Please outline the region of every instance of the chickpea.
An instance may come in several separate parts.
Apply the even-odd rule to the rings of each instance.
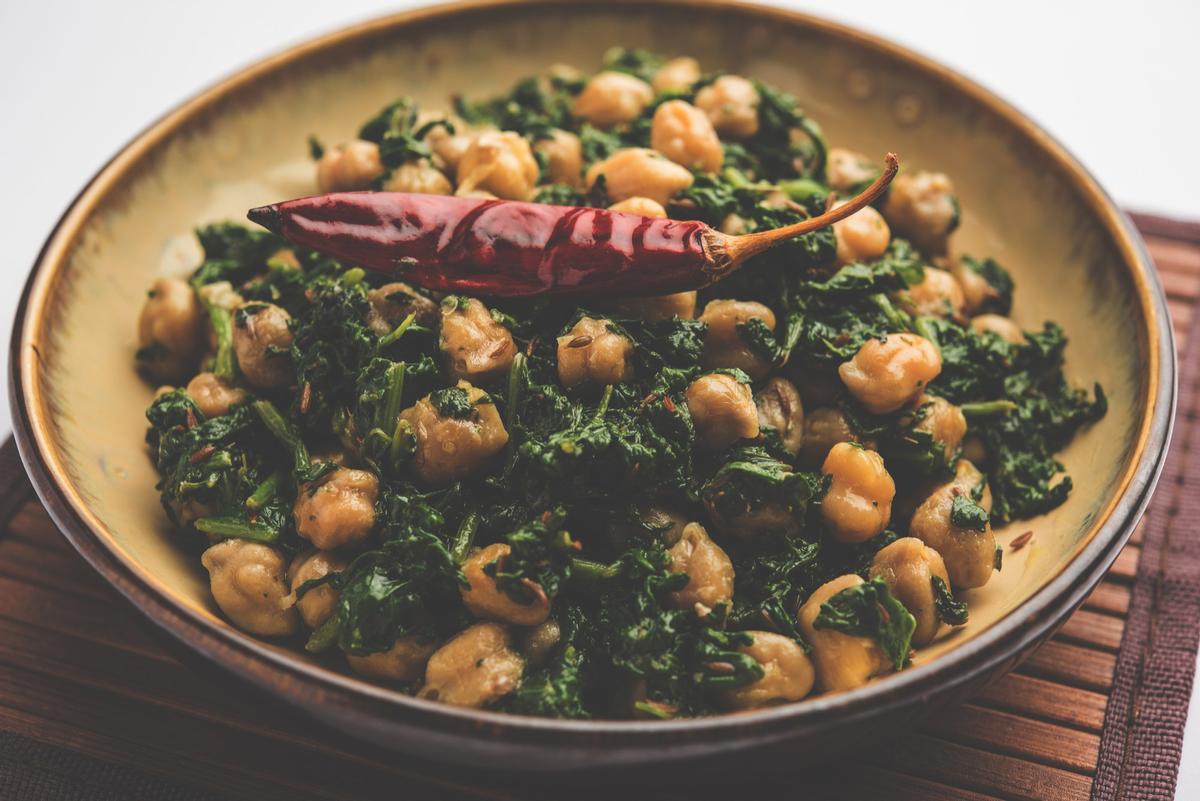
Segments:
[[[714,174],[720,169],[724,156],[720,141],[707,115],[691,104],[683,100],[670,100],[658,106],[653,116],[651,126],[651,147],[672,161],[689,169],[697,169]]]
[[[757,438],[759,431],[757,412],[750,388],[727,374],[708,374],[698,378],[689,385],[685,393],[686,402],[695,425],[697,442],[701,447],[717,450],[730,446],[742,439]]]
[[[524,660],[513,648],[510,633],[506,627],[492,622],[484,622],[473,625],[457,635],[436,651],[429,659],[425,672],[425,684],[417,695],[422,698],[467,707],[481,707],[493,703],[519,687],[524,667]]]
[[[354,672],[367,677],[381,680],[401,682],[412,682],[420,679],[432,654],[437,650],[437,643],[433,641],[423,641],[414,635],[399,638],[388,650],[360,656],[347,654],[347,662]]]
[[[531,196],[539,175],[539,168],[528,141],[518,133],[489,131],[476,135],[459,161],[456,169],[459,193],[480,189],[490,192],[503,199],[526,200]]]
[[[717,229],[723,233],[734,236],[741,235],[749,232],[750,228],[748,221],[741,216],[735,213],[725,215]]]
[[[960,460],[954,479],[935,489],[916,509],[909,527],[909,533],[940,553],[945,563],[952,587],[958,591],[982,586],[988,582],[994,569],[996,540],[989,522],[982,532],[956,527],[950,518],[955,497],[970,494],[982,478],[981,474],[965,460]],[[985,499],[978,503],[986,510],[990,510],[991,502],[990,494],[985,494]]]
[[[187,394],[196,404],[206,419],[225,415],[234,407],[246,401],[248,397],[245,391],[232,385],[210,372],[202,372],[193,377],[186,387]]]
[[[679,542],[682,537],[684,530],[690,522],[687,516],[677,511],[658,507],[651,507],[638,511],[643,525],[659,532],[659,538],[664,545],[669,548]]]
[[[414,315],[414,322],[428,328],[436,328],[440,317],[438,305],[428,298],[418,293],[410,285],[400,282],[392,282],[368,291],[369,310],[367,320],[368,327],[377,335],[382,337],[390,333],[410,314]]]
[[[713,300],[706,305],[699,319],[707,324],[701,363],[707,369],[732,368],[741,369],[755,381],[768,376],[773,364],[752,349],[737,327],[758,318],[773,332],[776,325],[775,315],[769,307],[755,301]]]
[[[708,509],[711,521],[722,534],[750,542],[767,535],[780,534],[790,537],[800,534],[803,528],[803,521],[797,518],[796,510],[780,503],[761,503],[730,518],[723,515],[712,505]]]
[[[915,430],[930,433],[936,442],[942,443],[946,462],[950,463],[958,453],[967,430],[967,421],[959,407],[940,397],[925,395],[918,400],[917,414],[921,417],[914,426]]]
[[[948,589],[951,585],[944,562],[940,554],[915,537],[906,537],[897,540],[884,547],[875,556],[869,571],[870,577],[883,579],[894,597],[901,602],[917,621],[912,640],[914,646],[926,645],[934,639],[942,623],[938,614],[932,581],[934,577],[940,578]]]
[[[375,523],[374,509],[379,490],[379,481],[376,475],[368,471],[339,467],[315,482],[301,486],[293,507],[293,514],[298,534],[319,549],[328,550],[362,544],[370,535]]]
[[[415,440],[413,469],[422,480],[432,485],[444,485],[475,471],[489,459],[502,451],[508,441],[508,434],[493,403],[477,403],[486,393],[462,380],[457,385],[466,391],[475,411],[467,418],[441,417],[428,396],[402,412],[399,418],[407,424]]]
[[[564,386],[573,387],[589,381],[601,385],[621,383],[629,378],[632,372],[630,361],[633,349],[632,343],[627,337],[610,330],[611,321],[583,316],[568,333],[557,338],[557,364],[559,379]]]
[[[728,691],[724,699],[729,707],[741,710],[754,709],[801,700],[810,693],[815,682],[815,670],[812,662],[801,646],[794,639],[774,633],[763,631],[747,631],[753,639],[753,644],[737,648],[740,652],[753,658],[764,669],[764,676],[753,683]]]
[[[310,549],[299,553],[292,561],[288,569],[288,577],[293,594],[308,581],[322,578],[331,573],[338,573],[347,566],[349,560],[333,552]],[[338,599],[338,591],[326,583],[307,591],[296,599],[295,605],[304,623],[310,630],[314,630],[326,622],[335,610]]]
[[[426,138],[434,155],[440,164],[448,173],[457,174],[458,165],[477,134],[473,133],[466,133],[450,134],[444,127],[437,127],[430,132]]]
[[[645,320],[668,320],[676,317],[687,320],[694,319],[697,296],[697,291],[687,291],[661,296],[625,298],[611,303],[611,309],[626,317]]]
[[[668,216],[664,207],[658,202],[649,198],[634,196],[613,204],[607,208],[611,211],[634,214],[646,217],[664,218]]]
[[[832,148],[828,151],[826,163],[826,181],[830,188],[840,193],[846,193],[863,184],[874,180],[878,174],[878,168],[869,158],[860,153],[841,148]]]
[[[652,88],[659,93],[674,91],[684,91],[690,88],[700,77],[700,65],[696,59],[689,57],[677,57],[667,61],[655,74],[652,79]]]
[[[241,307],[244,303],[243,297],[235,290],[229,281],[218,281],[199,287],[197,292],[201,300],[206,304],[233,311]],[[280,250],[271,260],[277,259],[279,253],[290,253],[293,260],[296,257],[287,250]]]
[[[886,414],[897,410],[914,400],[941,371],[941,357],[935,346],[923,337],[907,333],[887,334],[883,339],[871,339],[862,346],[851,360],[839,366],[838,373],[851,395],[869,411],[875,414]]]
[[[520,636],[521,642],[521,650],[528,665],[535,667],[543,665],[558,645],[561,638],[561,627],[557,620],[549,618],[539,624],[524,630]]]
[[[860,439],[850,426],[843,412],[838,407],[822,407],[810,411],[805,417],[804,432],[800,454],[800,463],[810,466],[818,466],[822,464],[833,447],[839,443],[846,442],[860,443]]]
[[[987,304],[998,296],[997,290],[980,274],[966,265],[962,259],[955,258],[946,260],[948,269],[960,285],[964,299],[966,311],[971,314],[977,313]]]
[[[373,181],[384,173],[384,169],[380,157],[378,145],[371,142],[360,140],[355,140],[327,151],[317,163],[317,184],[321,193],[362,190],[369,189]]]
[[[686,573],[689,577],[688,584],[680,590],[670,594],[670,605],[680,609],[694,609],[702,616],[706,616],[718,603],[728,603],[732,601],[734,589],[734,567],[727,553],[710,538],[703,526],[693,522],[685,526],[679,541],[668,549],[671,560],[671,573]]]
[[[892,504],[896,493],[894,481],[885,468],[882,457],[876,452],[852,443],[844,442],[836,445],[831,449],[822,467],[822,472],[833,477],[830,487],[821,504],[821,516],[839,542],[852,544],[861,543],[883,532],[890,520]]]
[[[573,115],[601,128],[608,128],[631,122],[639,117],[642,111],[653,100],[654,90],[646,82],[628,74],[612,71],[602,71],[589,80],[575,100],[572,111]]]
[[[190,285],[179,278],[159,278],[153,284],[141,311],[138,323],[139,366],[156,379],[166,381],[176,380],[186,376],[192,368],[200,352],[203,311]]]
[[[901,304],[909,314],[958,319],[962,319],[965,307],[963,291],[957,280],[948,272],[935,268],[926,268],[921,282],[898,293]]]
[[[801,607],[798,617],[801,630],[812,647],[811,656],[815,666],[818,686],[822,692],[838,692],[850,690],[863,685],[872,677],[886,671],[890,666],[888,659],[876,642],[868,637],[850,635],[833,629],[815,627],[815,621],[823,604],[841,591],[863,584],[863,579],[853,573],[834,579],[820,586]]]
[[[202,564],[209,573],[211,593],[219,608],[240,630],[260,636],[280,636],[294,634],[299,629],[299,615],[293,606],[285,576],[286,562],[284,555],[276,549],[263,544],[239,539],[226,539],[208,548],[201,557]]]
[[[962,449],[962,455],[963,459],[973,464],[981,464],[986,462],[988,454],[986,446],[978,436],[968,436],[964,438]],[[990,500],[990,491],[985,490],[987,493]],[[985,507],[990,511],[990,502],[989,507]]]
[[[385,191],[439,195],[450,195],[454,193],[454,186],[446,176],[426,159],[419,159],[402,164],[393,169],[387,174],[382,187]]]
[[[476,384],[499,378],[507,374],[516,352],[516,347],[511,334],[504,326],[494,320],[489,309],[479,300],[472,298],[464,302],[449,300],[441,305],[441,327],[440,346],[447,359],[447,370],[452,380],[466,380]]]
[[[293,365],[288,351],[293,341],[293,334],[290,328],[290,316],[286,310],[271,303],[245,307],[236,314],[233,329],[233,347],[241,374],[252,387],[259,389],[269,389],[288,383],[293,375]]]
[[[993,507],[993,497],[985,476],[973,463],[965,459],[959,459],[955,465],[955,480],[966,492],[977,492],[981,486],[980,497],[977,502],[989,515]]]
[[[755,397],[760,429],[770,427],[775,429],[785,450],[794,456],[800,452],[805,429],[803,408],[800,393],[792,383],[781,377],[772,377]]]
[[[736,139],[746,139],[756,135],[759,126],[758,109],[761,98],[753,83],[743,77],[726,74],[696,93],[695,104],[708,115],[716,130],[721,136]]]
[[[970,324],[972,329],[979,333],[992,332],[1008,343],[1016,345],[1024,344],[1026,340],[1025,335],[1021,328],[1010,319],[1001,315],[993,314],[983,314],[972,318]]]
[[[610,200],[617,202],[634,197],[643,197],[652,200],[665,207],[673,195],[691,186],[694,179],[691,172],[649,149],[641,148],[626,148],[615,153],[607,159],[593,164],[587,172],[587,186],[590,190],[602,174],[605,179],[605,189]]]
[[[581,184],[583,161],[581,140],[576,134],[556,128],[550,134],[550,138],[538,140],[533,149],[545,157],[547,166],[547,176],[550,182],[564,184],[575,187]]]
[[[868,206],[848,217],[833,224],[837,247],[836,261],[839,266],[851,263],[868,261],[882,256],[887,249],[891,236],[888,226],[882,215],[872,207]],[[834,206],[844,205],[844,201]]]
[[[959,223],[959,205],[949,178],[943,173],[922,172],[902,173],[892,181],[882,212],[895,235],[909,240],[920,250],[931,257],[946,253],[947,238]]]
[[[517,602],[499,589],[495,579],[484,572],[484,567],[495,561],[501,566],[511,553],[511,547],[505,543],[496,543],[471,553],[461,567],[470,586],[460,589],[464,605],[476,617],[524,626],[536,626],[545,621],[550,613],[550,601],[540,587],[534,593],[536,597],[532,603],[525,604]]]

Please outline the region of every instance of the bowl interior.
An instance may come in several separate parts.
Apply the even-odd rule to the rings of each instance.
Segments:
[[[1148,334],[1156,324],[1144,280],[1126,262],[1133,257],[1114,238],[1112,220],[1096,210],[1096,200],[1029,132],[962,90],[953,78],[828,26],[746,9],[678,5],[589,3],[526,6],[474,6],[450,15],[419,16],[403,24],[381,23],[273,61],[168,118],[117,159],[87,191],[48,251],[33,291],[20,351],[26,405],[42,453],[78,510],[113,551],[187,612],[222,625],[201,567],[172,537],[154,490],[156,476],[143,445],[145,408],[154,393],[133,371],[135,319],[147,287],[157,274],[186,274],[200,259],[191,230],[198,223],[243,218],[248,207],[314,192],[314,168],[306,153],[309,134],[331,144],[352,137],[360,123],[393,98],[408,93],[428,108],[447,108],[451,94],[489,95],[557,61],[593,70],[607,46],[618,44],[698,57],[705,70],[729,70],[762,79],[794,93],[824,127],[830,142],[878,156],[895,149],[908,167],[942,169],[955,181],[965,216],[952,244],[956,251],[997,257],[1017,278],[1015,319],[1029,328],[1057,319],[1071,336],[1067,373],[1081,383],[1101,382],[1110,400],[1110,413],[1061,455],[1076,487],[1068,502],[1051,514],[1001,531],[1002,543],[1029,529],[1036,534],[1028,547],[1005,554],[1004,570],[986,588],[971,593],[971,624],[919,654],[924,662],[956,647],[1012,611],[1064,568],[1093,532],[1126,481],[1146,426],[1157,353]]]

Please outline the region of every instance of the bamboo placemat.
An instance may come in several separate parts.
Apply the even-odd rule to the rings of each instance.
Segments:
[[[285,799],[609,798],[614,788],[534,786],[525,780],[415,762],[346,740],[212,672],[184,665],[155,640],[138,614],[79,559],[34,498],[9,440],[0,451],[0,798],[183,801],[214,798]],[[1198,347],[1183,369],[1179,422],[1172,455],[1151,511],[1102,583],[1056,635],[1014,671],[964,705],[937,715],[934,721],[828,772],[835,780],[817,789],[805,775],[732,776],[742,790],[767,782],[795,797],[924,801],[1011,799],[1059,800],[1170,798],[1173,794],[1196,650],[1200,584],[1200,546],[1187,528],[1174,529],[1171,521],[1194,519],[1200,500],[1189,474],[1194,419],[1200,411],[1200,352]],[[1200,226],[1141,215],[1137,218],[1167,289],[1180,352],[1185,353],[1200,292]],[[704,792],[670,783],[654,790],[655,798],[696,798]]]

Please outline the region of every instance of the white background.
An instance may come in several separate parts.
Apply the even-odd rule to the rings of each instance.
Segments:
[[[54,222],[85,181],[133,135],[173,105],[217,79],[277,49],[337,26],[421,3],[355,0],[321,3],[280,0],[206,0],[200,4],[154,0],[3,0],[0,6],[0,226],[4,268],[0,272],[0,330],[7,331],[26,272]],[[1002,3],[893,2],[889,0],[813,0],[805,3],[775,2],[854,24],[924,52],[974,78],[1016,104],[1063,141],[1125,207],[1200,219],[1196,188],[1200,181],[1200,70],[1196,58],[1197,4],[1188,0],[1141,0],[1135,3],[1010,0]],[[1194,702],[1177,799],[1200,798],[1200,710]],[[0,436],[9,428],[8,407],[0,407]]]

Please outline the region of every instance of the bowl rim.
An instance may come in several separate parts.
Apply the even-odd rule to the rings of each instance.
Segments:
[[[391,712],[412,726],[452,726],[457,733],[492,738],[502,735],[542,745],[581,746],[601,737],[621,738],[621,748],[636,748],[667,732],[697,742],[710,741],[731,729],[757,729],[764,740],[821,720],[871,717],[936,690],[964,684],[1043,636],[1083,599],[1115,559],[1144,510],[1164,463],[1174,419],[1177,388],[1175,339],[1162,286],[1137,232],[1097,182],[1061,144],[1005,100],[932,59],[870,33],[808,14],[736,0],[657,0],[657,5],[729,12],[829,36],[903,62],[991,111],[1050,159],[1110,235],[1136,288],[1146,325],[1143,331],[1148,349],[1145,413],[1130,462],[1113,495],[1057,574],[1002,618],[940,658],[850,691],[744,714],[665,721],[573,721],[458,708],[417,698],[286,655],[176,600],[170,588],[124,554],[73,486],[49,433],[51,412],[41,392],[38,336],[49,299],[78,233],[100,201],[147,153],[220,101],[293,63],[346,43],[381,36],[405,27],[470,14],[514,8],[563,7],[557,0],[465,0],[383,16],[317,36],[248,65],[197,93],[140,132],[91,178],[58,221],[35,261],[18,306],[10,349],[9,393],[18,448],[38,494],[52,518],[84,558],[158,627],[239,677],[303,707],[315,701],[334,702],[369,717]],[[640,6],[640,0],[585,0],[574,7]]]

